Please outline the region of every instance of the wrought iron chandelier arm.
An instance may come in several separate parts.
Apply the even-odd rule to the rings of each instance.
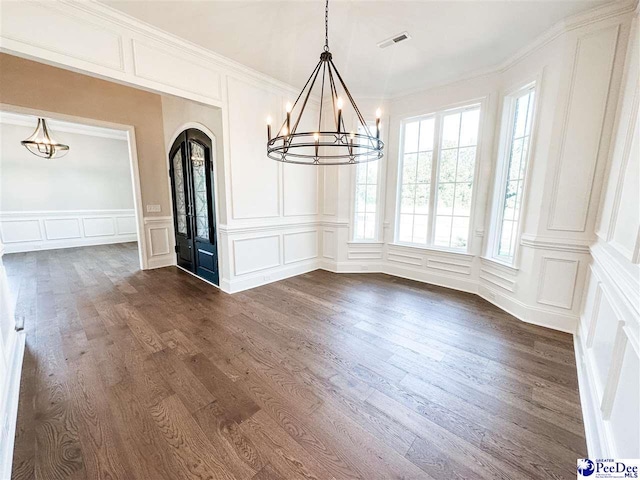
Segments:
[[[330,64],[333,68],[339,80],[357,115],[360,122],[363,126],[368,136],[372,136],[368,126],[364,118],[358,108],[348,88],[342,78],[338,70],[332,60],[329,60]]]
[[[333,113],[334,122],[337,126],[337,120],[336,105],[338,97],[337,90],[331,69],[329,65],[328,73],[331,90],[331,101]],[[337,127],[339,130],[339,124]]]
[[[316,72],[310,85],[303,103],[300,112],[292,129],[291,133],[295,133],[297,129],[299,123],[302,117],[302,115],[306,107],[307,103],[312,91],[318,75],[320,70],[317,67]],[[322,61],[318,63],[323,63]],[[323,79],[324,82],[324,76]]]
[[[320,109],[318,123],[318,132],[321,131],[322,127],[322,118],[323,104],[324,92],[325,80],[326,62],[322,62],[323,64],[323,68],[322,83],[320,99]]]
[[[306,82],[295,101],[292,107],[292,111],[298,103],[309,83],[314,77],[316,77],[323,62],[320,60],[316,65],[314,69],[309,77]],[[286,124],[286,119],[281,126],[280,132],[282,129]]]

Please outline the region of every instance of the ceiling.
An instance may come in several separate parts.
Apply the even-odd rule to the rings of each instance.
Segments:
[[[390,96],[451,81],[475,71],[499,64],[562,19],[609,2],[605,0],[463,1],[334,1],[330,2],[329,23],[329,39],[334,61],[351,90],[358,95],[375,96]],[[324,43],[324,4],[322,0],[300,1],[213,1],[103,0],[104,4],[161,29],[232,59],[291,85],[302,86],[317,62]],[[376,44],[404,31],[410,32],[411,40],[383,49]]]

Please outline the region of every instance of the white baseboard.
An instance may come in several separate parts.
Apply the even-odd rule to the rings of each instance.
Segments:
[[[468,275],[463,275],[459,276],[434,274],[423,269],[414,269],[409,267],[405,267],[394,265],[386,264],[382,266],[382,272],[394,276],[407,279],[469,293],[477,293],[477,286]]]
[[[19,398],[19,392],[25,345],[25,332],[15,332],[9,349],[8,374],[3,386],[4,398],[0,398],[1,413],[2,413],[0,428],[0,479],[11,479],[11,474],[17,417]]]
[[[238,276],[232,279],[221,279],[220,288],[227,293],[236,293],[270,283],[313,271],[318,269],[318,262],[315,258],[311,260],[302,262],[292,265],[271,268],[255,274]]]
[[[173,254],[168,254],[153,256],[147,259],[147,269],[153,269],[166,267],[171,266],[175,266],[177,263],[176,259],[176,255],[172,253]]]
[[[114,237],[102,237],[75,239],[62,240],[39,242],[27,242],[5,245],[5,254],[27,252],[45,250],[61,249],[112,244],[133,242],[137,242],[137,234],[133,234]]]
[[[497,307],[524,322],[560,331],[571,334],[575,334],[579,320],[578,316],[569,315],[529,305],[507,296],[496,290],[484,285],[478,285],[477,294]]]

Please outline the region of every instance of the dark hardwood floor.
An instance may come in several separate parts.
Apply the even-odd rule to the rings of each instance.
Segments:
[[[12,288],[18,299],[17,314],[24,318],[27,337],[13,468],[15,479],[368,479],[488,479],[575,478],[575,459],[586,456],[586,450],[571,336],[521,322],[475,296],[379,274],[346,275],[317,271],[230,296],[175,268],[138,271],[136,244],[116,245],[8,255],[4,259]]]

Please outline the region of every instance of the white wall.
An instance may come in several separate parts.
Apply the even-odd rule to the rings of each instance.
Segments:
[[[605,172],[605,188],[603,192],[596,227],[597,240],[591,247],[592,260],[587,271],[587,285],[575,344],[578,361],[580,386],[589,450],[591,457],[624,458],[640,458],[640,265],[640,121],[639,114],[640,92],[639,77],[640,40],[639,19],[636,13],[627,54],[620,101],[611,107],[615,114],[615,126],[610,146],[607,150],[609,160]]]
[[[57,122],[51,122],[49,126],[54,139],[70,145],[69,153],[63,157],[54,159],[43,159],[32,154],[19,143],[32,134],[36,123],[35,117],[3,113],[0,117],[0,234],[7,253],[32,250],[117,242],[136,241],[136,235],[132,185],[128,143],[126,133],[101,128]]]
[[[0,241],[0,479],[10,478],[19,394],[20,376],[25,343],[25,333],[16,331],[16,325],[14,317],[14,308],[16,292],[10,292],[2,259],[4,248]]]
[[[54,139],[71,146],[68,154],[58,159],[43,159],[32,154],[19,142],[32,135],[37,119],[24,117],[32,123],[30,127],[1,122],[0,127],[0,211],[62,211],[82,209],[95,210],[133,209],[133,196],[128,145],[126,133],[122,132],[121,138],[109,138],[57,130],[55,122],[50,125]]]

